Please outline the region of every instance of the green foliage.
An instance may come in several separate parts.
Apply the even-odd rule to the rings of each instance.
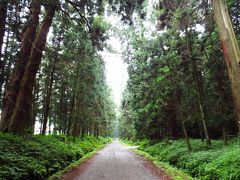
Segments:
[[[194,177],[201,179],[227,179],[239,179],[240,175],[239,164],[240,166],[240,159],[239,146],[237,140],[232,140],[229,146],[225,147],[221,141],[212,141],[212,147],[207,146],[199,140],[195,140],[191,140],[192,150],[193,151],[189,152],[185,144],[184,140],[168,141],[164,142],[160,142],[152,145],[148,143],[146,147],[146,140],[142,141],[137,141],[133,143],[136,145],[140,145],[139,149],[149,154],[154,157],[158,161],[168,163]],[[124,142],[130,142],[125,140],[124,140]]]
[[[138,150],[134,150],[134,152],[136,152],[138,154],[143,156],[149,160],[153,161],[154,164],[158,167],[165,172],[175,180],[181,180],[185,179],[190,180],[195,179],[186,174],[182,171],[169,165],[168,163],[161,162],[157,159],[147,153],[143,151]]]
[[[37,180],[44,179],[69,165],[71,163],[76,161],[86,154],[92,151],[106,143],[110,141],[110,139],[101,137],[97,139],[97,138],[90,136],[85,136],[83,139],[63,136],[64,135],[52,135],[44,136],[38,135],[31,137],[18,137],[10,134],[6,134],[0,133],[0,175],[0,179],[32,179]]]
[[[226,150],[221,156],[216,156],[217,158],[213,160],[213,161],[206,165],[205,169],[203,169],[207,172],[202,174],[206,175],[204,177],[204,179],[218,179],[220,178],[225,180],[226,179],[240,179],[240,168],[239,170],[240,162],[240,158],[239,147],[237,146],[231,148]]]
[[[98,150],[102,147],[99,147],[99,149],[97,149],[88,153],[82,157],[78,160],[72,163],[65,168],[63,170],[59,171],[48,178],[50,180],[57,180],[61,178],[64,174],[70,171],[79,165],[87,159],[94,155],[97,151]]]
[[[124,93],[119,121],[120,133],[120,137],[125,138],[142,139],[147,138],[152,140],[171,139],[177,139],[186,136],[190,138],[211,138],[216,139],[222,137],[223,132],[230,135],[236,135],[238,127],[234,118],[234,106],[231,94],[231,90],[224,57],[220,46],[218,34],[215,29],[214,22],[210,14],[211,9],[208,3],[199,8],[199,2],[190,0],[182,1],[170,0],[168,1],[162,1],[152,10],[156,16],[155,22],[151,22],[147,25],[140,18],[136,18],[136,23],[134,27],[129,28],[127,34],[126,47],[124,53],[124,58],[128,65],[129,79]],[[154,27],[157,20],[158,29],[151,31],[150,26]],[[240,8],[235,4],[235,11]],[[198,8],[201,13],[195,13]],[[208,128],[202,128],[205,123]],[[204,22],[203,19],[209,19]]]
[[[54,124],[54,131],[75,136],[83,135],[86,130],[91,129],[91,134],[102,136],[110,135],[113,131],[113,125],[115,118],[115,106],[111,96],[111,92],[106,82],[105,73],[105,67],[104,62],[99,52],[104,47],[108,37],[107,32],[109,28],[109,24],[105,21],[103,17],[94,13],[94,15],[91,19],[90,23],[91,27],[88,32],[86,28],[78,24],[71,21],[64,22],[64,17],[57,15],[56,19],[53,23],[53,36],[49,39],[53,42],[48,44],[48,52],[44,57],[39,78],[39,83],[38,102],[36,102],[36,108],[35,113],[36,119],[42,119],[39,117],[43,116],[45,109],[44,109],[47,98],[46,97],[50,87],[49,82],[52,77],[52,82],[51,103],[48,117],[50,124]],[[88,5],[92,5],[90,1]],[[54,61],[52,60],[54,55]]]
[[[98,16],[94,18],[92,25],[92,30],[91,28],[92,34],[92,39],[94,43],[94,44],[99,50],[103,50],[104,46],[106,46],[106,44],[104,43],[108,38],[107,34],[105,33],[109,30],[110,26],[104,19],[102,16]]]

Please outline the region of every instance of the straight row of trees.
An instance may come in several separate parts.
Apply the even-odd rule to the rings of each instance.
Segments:
[[[104,10],[104,1],[91,1],[49,0],[45,1],[37,0],[0,0],[0,7],[0,97],[1,111],[0,130],[4,132],[9,132],[20,134],[33,133],[35,122],[39,121],[41,125],[41,134],[47,134],[47,126],[49,126],[49,133],[53,131],[70,135],[77,136],[85,134],[106,135],[110,133],[112,128],[115,117],[114,106],[110,95],[110,91],[107,87],[104,72],[104,63],[98,52],[103,49],[106,38],[106,32],[109,27],[104,21],[102,17]]]
[[[125,52],[125,59],[129,66],[128,71],[130,77],[124,95],[122,106],[122,115],[120,119],[120,133],[123,137],[148,138],[157,140],[164,138],[173,139],[185,137],[189,149],[191,149],[189,137],[200,138],[205,139],[208,146],[211,142],[211,138],[223,138],[226,145],[228,135],[236,135],[239,131],[240,95],[239,82],[240,77],[239,66],[240,54],[237,39],[234,32],[235,31],[239,37],[239,20],[240,14],[238,9],[239,5],[239,1],[230,1],[228,6],[224,0],[200,1],[194,1],[188,0],[180,1],[172,0],[168,1],[162,0],[155,4],[153,21],[147,23],[157,27],[155,31],[149,32],[149,27],[139,18],[135,19],[135,26],[131,31],[131,38],[128,39],[128,46]],[[228,7],[231,15],[228,14]]]

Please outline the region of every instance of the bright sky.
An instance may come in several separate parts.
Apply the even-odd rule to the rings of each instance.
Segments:
[[[102,53],[105,62],[106,72],[106,76],[107,82],[110,87],[112,90],[113,97],[117,107],[120,107],[122,94],[126,86],[128,78],[127,65],[121,58],[121,54],[122,50],[120,39],[116,37],[118,35],[110,35],[109,44],[111,46],[112,46],[113,52],[111,52],[107,50],[106,50]],[[124,26],[121,21],[121,17],[118,15],[111,13],[109,14],[106,10],[105,15],[105,20],[109,23],[110,23],[112,27],[112,31],[116,31],[115,27],[116,28],[121,31],[124,27]],[[149,6],[147,10],[147,15],[150,20],[150,16],[152,13],[152,7],[155,2],[157,2],[157,0],[149,0],[148,2]],[[109,34],[114,34],[113,32]],[[146,25],[149,26],[149,24]]]
[[[109,34],[108,46],[109,44],[111,51],[106,48],[101,54],[102,55],[105,62],[105,66],[106,70],[105,73],[108,86],[110,87],[112,91],[113,99],[118,108],[120,107],[122,94],[126,86],[128,78],[127,65],[123,60],[122,61],[121,54],[123,49],[121,45],[120,38],[116,37],[118,33],[115,33],[116,29],[120,30],[123,28],[123,24],[121,22],[121,17],[115,14],[105,11],[105,19],[111,26]]]
[[[106,50],[105,51],[101,53],[103,57],[105,62],[106,72],[106,76],[107,82],[110,87],[112,90],[113,97],[117,107],[120,107],[121,100],[122,94],[126,86],[127,81],[128,79],[127,64],[122,61],[121,56],[122,49],[120,40],[116,37],[118,35],[110,35],[109,43],[110,47],[111,45],[114,52]],[[147,18],[144,23],[144,25],[148,28],[150,28],[148,32],[150,36],[151,32],[152,32],[156,30],[156,28],[151,19],[152,17],[153,5],[157,3],[159,1],[154,0],[150,0],[148,1],[147,12]],[[105,19],[112,25],[113,29],[112,32],[116,26],[119,30],[124,29],[122,22],[121,24],[120,16],[115,16],[117,15],[105,13]],[[196,28],[199,32],[203,32],[205,28],[200,25],[197,25]],[[113,34],[115,33],[111,33],[109,34]]]
[[[119,39],[115,37],[110,37],[109,42],[113,49],[116,53],[110,52],[106,50],[102,53],[103,59],[104,57],[106,72],[106,79],[109,86],[112,90],[113,97],[115,102],[118,108],[120,106],[122,93],[124,90],[126,86],[126,83],[128,79],[127,64],[123,62],[123,60],[121,58],[121,44]]]

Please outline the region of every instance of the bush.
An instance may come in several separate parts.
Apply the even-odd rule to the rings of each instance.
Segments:
[[[240,179],[240,151],[237,139],[232,139],[229,146],[224,147],[222,141],[212,141],[212,146],[207,146],[199,140],[191,140],[192,151],[190,153],[187,148],[184,140],[169,141],[165,142],[161,142],[151,145],[148,140],[138,141],[134,143],[140,145],[140,150],[144,151],[151,155],[159,161],[166,162],[182,170],[188,174],[194,177],[201,179],[221,179],[225,180],[229,179],[236,180]]]
[[[204,179],[221,179],[228,180],[226,179],[239,180],[240,178],[240,150],[238,146],[227,151],[221,155],[219,156],[210,163],[206,165],[205,170],[204,168],[205,172],[203,175]]]
[[[0,133],[0,179],[28,179],[40,180],[45,179],[56,172],[64,168],[73,162],[81,158],[85,154],[94,150],[98,147],[110,141],[110,139],[102,137],[98,139],[94,137],[90,136],[86,136],[82,139],[78,138],[74,139],[73,137],[67,137],[63,135],[52,135],[44,136],[38,135],[30,137],[20,137],[10,134]]]

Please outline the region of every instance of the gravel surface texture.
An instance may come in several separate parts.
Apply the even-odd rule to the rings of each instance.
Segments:
[[[113,142],[100,151],[94,156],[81,165],[76,168],[72,171],[64,176],[61,180],[157,180],[161,179],[166,180],[172,179],[162,171],[154,167],[154,165],[149,161],[132,152],[131,149],[136,148],[132,146],[127,146],[123,145],[117,141],[113,141]]]

